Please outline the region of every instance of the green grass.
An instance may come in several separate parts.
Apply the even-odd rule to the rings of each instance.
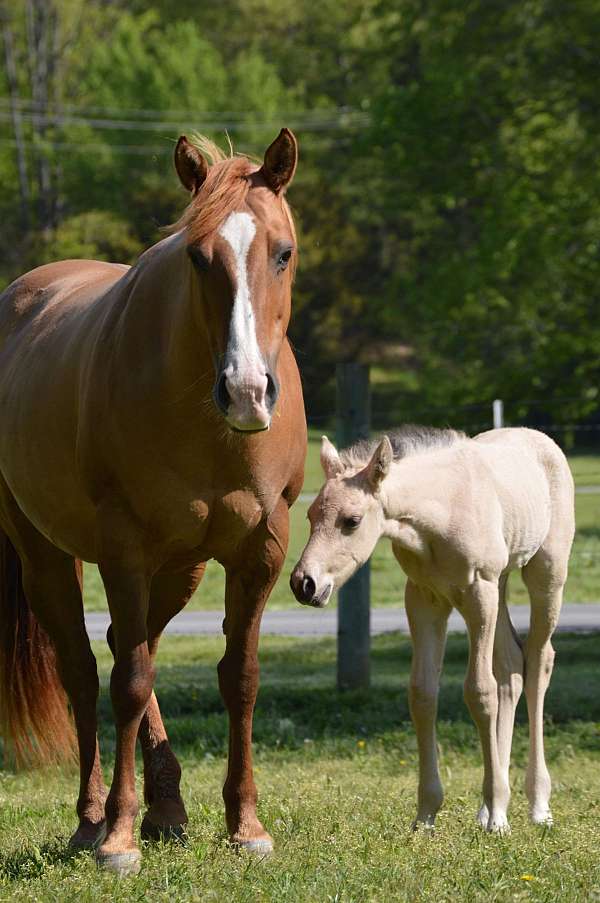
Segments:
[[[573,549],[565,600],[571,602],[600,602],[600,493],[595,495],[576,494],[576,510],[577,532]],[[405,579],[392,554],[390,542],[382,541],[378,545],[371,559],[372,578],[371,587],[371,600],[374,607],[403,605]],[[290,546],[282,574],[269,600],[270,610],[296,607],[297,603],[289,590],[289,576],[308,538],[307,501],[298,501],[291,510]],[[210,561],[200,588],[189,604],[188,609],[213,610],[222,608],[224,595],[224,571],[216,561]],[[322,485],[322,474],[319,462],[320,433],[311,430],[303,494],[315,493]],[[577,485],[600,485],[600,456],[582,455],[569,458]],[[90,610],[105,610],[106,600],[96,566],[86,566],[85,589],[86,607]],[[510,578],[510,603],[525,604],[529,599],[517,573]]]
[[[276,853],[263,863],[231,852],[226,846],[220,791],[227,747],[227,721],[216,687],[215,665],[223,650],[222,638],[165,638],[159,654],[157,691],[171,740],[183,766],[183,791],[191,822],[188,848],[146,847],[140,877],[120,881],[97,871],[90,855],[69,856],[65,844],[73,825],[77,777],[56,771],[25,773],[0,772],[0,901],[188,901],[325,901],[454,901],[591,901],[600,899],[600,712],[600,636],[557,636],[557,662],[546,708],[547,753],[554,784],[553,805],[556,828],[543,832],[528,824],[523,787],[527,740],[522,705],[519,709],[512,770],[511,837],[485,836],[474,824],[481,780],[481,760],[476,734],[461,698],[467,640],[452,635],[448,646],[440,704],[439,747],[447,797],[434,837],[408,831],[414,814],[416,786],[416,745],[408,715],[406,693],[410,655],[408,639],[393,634],[374,639],[372,690],[341,695],[334,689],[335,641],[328,639],[304,641],[266,636],[261,640],[262,684],[255,719],[255,755],[260,817],[275,838]],[[101,666],[101,741],[107,774],[115,748],[107,692],[109,657],[104,643],[95,644]]]

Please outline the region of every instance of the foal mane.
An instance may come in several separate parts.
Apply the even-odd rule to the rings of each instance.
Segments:
[[[466,434],[460,431],[449,429],[444,429],[412,424],[407,424],[396,430],[386,433],[391,443],[395,460],[419,454],[435,448],[442,448],[451,446],[467,439]],[[374,439],[362,440],[339,452],[344,467],[351,468],[367,465],[382,438],[378,437]]]
[[[206,136],[196,134],[189,140],[204,157],[209,165],[206,179],[181,216],[168,230],[171,234],[187,228],[189,244],[199,244],[219,227],[231,212],[239,210],[245,202],[251,186],[251,176],[260,169],[260,162],[248,155],[234,152],[230,141],[228,154]],[[286,200],[281,195],[281,202],[289,223],[295,241],[296,233],[292,215]]]

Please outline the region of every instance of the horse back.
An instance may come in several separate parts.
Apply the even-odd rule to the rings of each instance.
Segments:
[[[40,266],[19,277],[0,294],[0,343],[11,334],[35,320],[52,307],[63,310],[65,306],[78,306],[87,301],[91,303],[97,294],[105,291],[129,270],[129,266],[91,260],[66,260]]]

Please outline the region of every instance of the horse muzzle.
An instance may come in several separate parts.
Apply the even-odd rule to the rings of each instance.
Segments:
[[[319,587],[313,577],[296,567],[292,573],[290,579],[290,586],[293,593],[296,598],[301,604],[319,608],[325,607],[330,599],[333,589],[333,582],[329,580],[323,582]]]
[[[268,430],[279,393],[279,386],[274,376],[268,371],[246,373],[235,370],[231,364],[221,370],[214,385],[213,398],[217,408],[233,431],[250,433]]]

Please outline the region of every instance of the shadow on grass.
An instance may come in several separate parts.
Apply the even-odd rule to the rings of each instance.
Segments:
[[[577,528],[577,536],[580,538],[598,540],[600,540],[600,527],[594,526],[583,526]]]
[[[76,852],[70,849],[62,839],[58,839],[40,846],[34,846],[11,852],[7,855],[0,857],[0,873],[4,880],[10,881],[31,880],[42,876],[48,868],[67,864],[77,859],[82,855],[89,856],[89,853]]]
[[[306,641],[271,637],[261,650],[261,687],[254,720],[254,742],[263,750],[298,749],[309,739],[312,743],[334,746],[338,753],[346,740],[356,742],[357,737],[385,739],[399,730],[410,731],[407,693],[411,657],[410,640],[398,634],[388,634],[374,639],[372,654],[372,685],[369,690],[340,693],[335,687],[335,641],[325,638]],[[194,757],[225,754],[227,746],[228,721],[217,687],[215,663],[204,659],[181,664],[157,665],[156,689],[167,730],[178,755]],[[572,722],[600,722],[600,635],[561,635],[555,636],[556,664],[545,708],[547,725],[565,725]],[[448,639],[439,704],[439,719],[444,722],[473,724],[462,698],[468,650],[467,637],[453,635]],[[100,721],[103,744],[109,748],[115,741],[109,700],[105,691],[102,696]],[[527,721],[523,699],[517,712],[517,723]]]

